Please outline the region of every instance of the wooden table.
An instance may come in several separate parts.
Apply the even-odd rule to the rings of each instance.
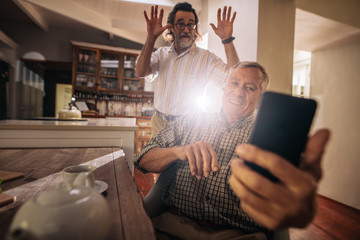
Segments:
[[[97,166],[95,173],[96,179],[108,183],[109,187],[103,194],[108,202],[112,213],[113,224],[108,235],[107,239],[155,239],[155,236],[151,221],[146,214],[142,204],[142,200],[138,192],[124,155],[123,151],[119,148],[58,148],[36,149],[0,149],[0,170],[15,171],[24,173],[24,177],[1,184],[3,191],[8,194],[15,195],[17,200],[13,203],[0,207],[0,240],[6,234],[12,220],[20,206],[33,195],[39,191],[52,188],[58,184],[61,180],[61,172],[65,167],[82,163],[85,163]]]

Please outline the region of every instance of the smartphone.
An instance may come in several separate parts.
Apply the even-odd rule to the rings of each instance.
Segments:
[[[307,141],[309,132],[316,109],[317,105],[316,100],[296,97],[284,94],[269,91],[264,93],[261,97],[260,103],[255,121],[254,127],[250,137],[249,143],[257,146],[263,149],[276,153],[283,157],[294,165],[299,167],[300,158]],[[253,163],[245,161],[248,166],[275,182],[279,180],[267,170]]]

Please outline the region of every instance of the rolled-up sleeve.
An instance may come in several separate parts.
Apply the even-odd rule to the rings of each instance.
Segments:
[[[164,129],[159,132],[155,137],[151,138],[149,142],[145,145],[141,152],[135,157],[134,162],[134,166],[139,170],[144,173],[148,173],[148,171],[140,167],[139,165],[142,158],[147,152],[154,148],[167,148],[175,146],[180,145],[182,141],[184,130],[184,123],[186,119],[186,117],[182,117],[174,122]]]

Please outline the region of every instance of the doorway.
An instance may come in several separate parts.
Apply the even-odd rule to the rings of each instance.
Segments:
[[[0,119],[6,119],[8,114],[7,110],[8,106],[8,102],[9,93],[8,95],[9,83],[9,65],[8,63],[1,60],[0,61]]]
[[[310,89],[311,57],[311,52],[303,51],[299,50],[295,50],[294,52],[293,69],[292,90],[292,94],[293,96],[309,98],[310,96]]]
[[[23,66],[32,72],[41,79],[42,84],[41,91],[41,104],[32,107],[38,110],[36,115],[31,114],[26,117],[27,119],[37,117],[56,117],[56,84],[72,84],[72,63],[70,62],[49,61],[29,60],[22,59]],[[29,82],[28,78],[32,79],[30,74],[25,74],[23,77],[27,78],[23,81]]]

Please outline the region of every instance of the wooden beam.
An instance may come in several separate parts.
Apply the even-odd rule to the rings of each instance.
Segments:
[[[114,28],[112,19],[108,15],[103,15],[95,10],[90,9],[79,3],[73,1],[67,0],[55,1],[33,0],[25,0],[30,3],[41,7],[49,10],[56,13],[73,20],[80,22],[84,24],[100,30],[106,33],[110,33],[130,40],[142,44],[146,41],[146,33],[132,30]],[[17,0],[15,1],[21,1]]]
[[[36,8],[31,4],[23,0],[13,0],[18,6],[18,7],[24,11],[24,13],[28,15],[28,16],[40,29],[44,31],[48,31],[48,25],[42,16]]]
[[[68,0],[54,1],[32,0],[27,0],[27,2],[31,3],[54,12],[63,16],[83,23],[100,29],[107,29],[111,27],[111,23],[110,19],[106,16],[102,15],[101,14],[73,1]]]
[[[17,43],[14,41],[8,36],[3,32],[0,29],[0,41],[4,43],[9,47],[14,49],[18,47]]]

